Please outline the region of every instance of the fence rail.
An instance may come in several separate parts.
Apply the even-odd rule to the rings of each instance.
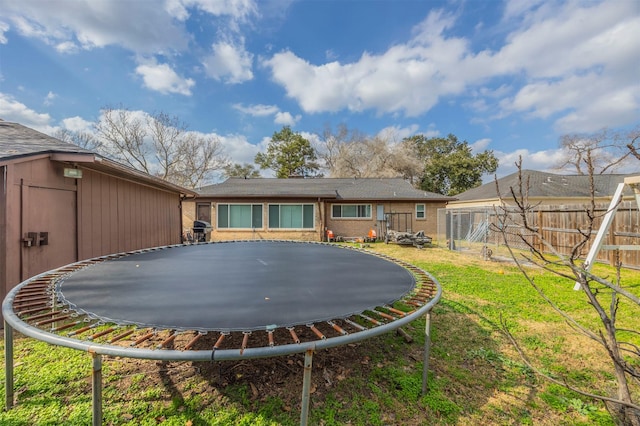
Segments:
[[[530,226],[541,234],[544,240],[550,243],[559,253],[569,255],[587,234],[591,239],[578,252],[579,257],[585,258],[609,205],[597,205],[594,214],[593,227],[589,228],[590,219],[586,207],[549,205],[540,205],[528,212],[524,218],[518,212],[509,211],[510,219],[505,233],[509,246],[519,249],[528,249],[523,239],[532,244],[543,252],[548,252],[539,238],[532,234],[527,235],[520,225],[525,218]],[[502,221],[497,217],[505,212],[491,207],[472,209],[439,209],[438,214],[438,234],[435,238],[439,244],[457,250],[470,250],[482,252],[483,247],[500,248],[506,245],[500,228]],[[625,250],[601,250],[596,260],[611,263],[618,258],[626,268],[640,268],[640,250],[628,250],[640,246],[640,213],[635,201],[626,201],[620,204],[603,245],[608,246],[624,246]]]

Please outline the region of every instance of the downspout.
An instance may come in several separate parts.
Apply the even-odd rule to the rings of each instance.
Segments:
[[[318,197],[318,205],[320,220],[320,242],[324,241],[325,237],[325,233],[324,208],[324,204],[321,199],[322,198]]]
[[[19,224],[20,232],[20,240],[24,234],[24,180],[22,177],[20,180],[20,204],[19,202],[20,207],[19,211],[20,217],[20,226]],[[23,267],[24,265],[24,248],[22,244],[20,244],[19,268],[20,272],[20,282],[24,281],[25,279]]]

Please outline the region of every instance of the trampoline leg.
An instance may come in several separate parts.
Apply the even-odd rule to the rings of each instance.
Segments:
[[[92,360],[92,426],[98,426],[102,425],[102,356],[91,352]]]
[[[431,319],[431,313],[430,311],[425,314],[425,336],[424,359],[423,366],[422,389],[422,393],[423,395],[427,392],[428,388],[428,377],[429,363],[430,349]]]
[[[302,402],[300,424],[302,426],[306,426],[308,423],[309,408],[310,398],[311,378],[313,351],[312,349],[308,349],[305,354],[304,368],[303,383],[302,398]]]
[[[5,320],[4,325],[5,355],[5,410],[9,410],[13,407],[14,399],[14,377],[13,348],[13,330],[9,324]]]

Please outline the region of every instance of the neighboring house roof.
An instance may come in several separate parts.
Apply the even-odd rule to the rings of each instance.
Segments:
[[[591,183],[588,175],[562,175],[530,170],[522,170],[523,188],[528,184],[528,198],[544,198],[569,199],[574,198],[584,199],[591,197]],[[505,199],[511,199],[511,188],[517,191],[519,187],[519,176],[517,172],[497,180],[499,195],[495,180],[457,195],[457,203],[486,200],[496,200],[499,196]],[[618,184],[624,181],[624,178],[631,175],[613,174],[593,175],[594,183],[594,197],[609,197],[613,195]],[[632,195],[631,191],[627,189],[625,194]]]
[[[288,198],[318,198],[342,200],[399,200],[449,201],[455,198],[413,188],[410,183],[400,178],[296,178],[288,179],[266,178],[247,179],[239,178],[231,178],[222,183],[203,187],[198,190],[199,197],[220,198],[257,198],[261,197]]]
[[[103,172],[123,178],[130,179],[174,192],[191,195],[195,195],[194,191],[186,189],[159,178],[137,170],[81,147],[70,143],[65,142],[17,123],[8,122],[0,120],[0,165],[29,158],[38,155],[50,155],[51,160],[81,164],[85,168]]]

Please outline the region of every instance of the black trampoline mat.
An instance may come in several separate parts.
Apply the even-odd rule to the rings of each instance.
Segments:
[[[60,282],[58,288],[63,298],[73,309],[113,322],[168,329],[232,331],[247,331],[299,325],[341,318],[398,300],[412,290],[415,284],[414,276],[400,265],[364,252],[323,244],[287,242],[258,242],[252,241],[182,246],[132,255],[95,264],[73,273]]]

